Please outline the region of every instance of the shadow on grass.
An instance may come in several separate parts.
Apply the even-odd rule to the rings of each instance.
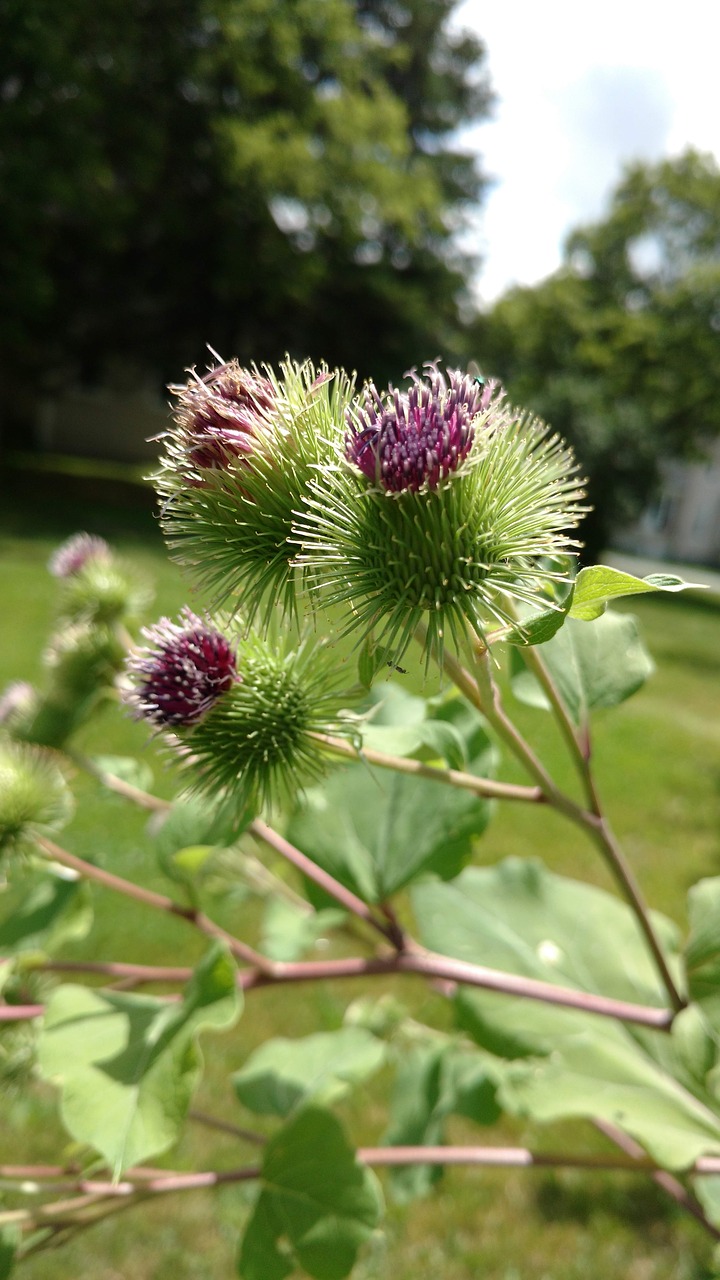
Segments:
[[[538,1213],[548,1222],[571,1221],[586,1226],[597,1217],[611,1218],[636,1229],[655,1223],[672,1224],[681,1212],[665,1193],[648,1178],[616,1178],[600,1181],[575,1174],[557,1175],[552,1174],[543,1178],[535,1193],[535,1201]]]

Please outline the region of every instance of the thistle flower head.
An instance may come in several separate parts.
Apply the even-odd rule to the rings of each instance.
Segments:
[[[171,554],[210,595],[211,608],[236,608],[235,596],[241,591],[243,615],[251,623],[259,614],[268,626],[278,600],[288,615],[295,612],[297,590],[304,576],[294,566],[295,548],[291,540],[295,512],[301,505],[315,467],[332,457],[335,444],[344,431],[346,410],[352,395],[352,383],[342,372],[286,360],[277,372],[268,366],[244,370],[234,361],[209,375],[209,381],[194,380],[180,396],[181,409],[165,438],[165,450],[155,482],[162,499],[162,524]]]
[[[150,644],[129,657],[126,668],[132,684],[125,698],[137,718],[143,718],[159,728],[188,727],[197,723],[238,678],[234,651],[226,637],[185,607],[182,611],[180,626],[163,617],[155,626],[143,629],[143,635]]]
[[[276,389],[271,381],[256,370],[243,369],[235,359],[214,367],[202,378],[193,372],[187,385],[170,387],[178,400],[174,416],[178,429],[177,438],[187,457],[190,483],[200,483],[198,473],[208,469],[225,468],[230,461],[245,460],[253,453],[271,425],[277,406]]]
[[[30,846],[39,836],[52,834],[69,820],[73,809],[73,800],[62,773],[50,755],[32,746],[3,740],[0,744],[0,855]]]
[[[258,807],[284,800],[321,775],[325,761],[314,733],[347,733],[353,721],[343,712],[338,675],[323,647],[303,641],[293,646],[286,633],[283,641],[271,644],[252,632],[243,634],[235,643],[185,608],[179,627],[165,619],[144,633],[152,645],[129,658],[126,669],[132,688],[123,696],[134,714],[166,733],[172,750],[178,756],[190,787],[215,794],[220,790],[233,803]]]
[[[405,393],[391,387],[382,398],[373,383],[365,384],[362,405],[348,412],[348,428],[345,439],[346,456],[370,480],[389,492],[419,489],[423,484],[434,490],[444,477],[455,471],[468,454],[474,441],[476,419],[488,409],[495,384],[480,384],[477,379],[453,370],[443,375],[434,363],[428,363],[424,380],[411,371],[412,384]]]
[[[379,395],[371,387],[349,417],[350,424],[334,464],[317,468],[295,526],[299,564],[311,568],[328,604],[345,610],[345,630],[371,634],[397,663],[421,624],[426,632],[426,656],[441,655],[447,633],[464,645],[468,625],[482,636],[490,623],[513,624],[515,605],[552,607],[551,585],[567,578],[574,543],[568,533],[582,515],[582,489],[572,452],[537,419],[508,405],[501,391],[454,371],[442,376],[433,364],[423,384],[415,376],[408,392]],[[557,564],[563,556],[567,570]]]
[[[106,541],[100,537],[82,531],[71,536],[55,550],[48,563],[48,568],[51,574],[60,579],[70,578],[80,572],[91,559],[110,560],[112,552]]]

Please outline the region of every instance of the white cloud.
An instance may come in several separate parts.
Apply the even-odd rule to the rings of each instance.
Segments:
[[[479,297],[490,300],[513,283],[533,283],[559,266],[563,240],[571,227],[600,216],[627,160],[677,154],[689,145],[720,155],[720,93],[717,64],[720,35],[720,7],[715,0],[684,0],[681,5],[663,0],[610,0],[592,7],[569,0],[498,0],[492,6],[481,0],[466,0],[458,9],[454,24],[474,30],[487,45],[489,73],[499,100],[492,121],[467,132],[465,145],[478,150],[495,184],[470,232],[470,247],[485,258],[478,284]]]

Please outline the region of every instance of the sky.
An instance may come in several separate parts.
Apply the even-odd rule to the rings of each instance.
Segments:
[[[487,67],[497,100],[491,121],[463,133],[463,146],[477,151],[494,183],[464,242],[484,259],[475,287],[479,302],[490,302],[514,283],[533,284],[559,267],[565,235],[573,228],[602,217],[625,164],[635,159],[656,160],[681,153],[689,145],[720,157],[720,0],[570,0],[462,0],[453,23],[479,34],[487,47]]]

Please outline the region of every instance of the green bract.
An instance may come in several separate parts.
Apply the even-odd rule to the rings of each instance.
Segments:
[[[567,533],[578,522],[583,494],[572,452],[538,420],[495,401],[490,410],[476,417],[474,443],[466,458],[435,485],[392,492],[370,481],[340,455],[318,470],[294,534],[300,546],[297,562],[313,570],[330,604],[344,606],[346,630],[376,631],[376,639],[399,659],[420,623],[427,623],[426,653],[441,654],[447,633],[460,645],[467,622],[482,636],[489,622],[511,623],[514,603],[548,606],[549,588],[565,576],[546,562],[576,546]]]
[[[52,834],[69,820],[73,807],[72,797],[61,771],[50,756],[32,746],[3,740],[0,744],[0,855],[25,850],[40,836]]]
[[[226,398],[222,422],[209,428],[203,415],[193,439],[185,409],[166,436],[166,451],[155,483],[163,500],[162,523],[171,554],[212,597],[214,606],[228,606],[241,591],[243,615],[251,621],[259,612],[266,624],[277,601],[289,613],[294,613],[298,575],[293,563],[296,548],[291,539],[294,519],[317,465],[332,457],[333,444],[344,429],[345,412],[352,395],[352,382],[344,372],[287,361],[281,364],[279,375],[264,365],[263,385],[271,388],[271,409],[264,402],[253,423],[246,396],[235,406]],[[211,396],[214,377],[222,369],[208,374],[207,396]],[[261,377],[255,369],[246,377],[257,384]]]

